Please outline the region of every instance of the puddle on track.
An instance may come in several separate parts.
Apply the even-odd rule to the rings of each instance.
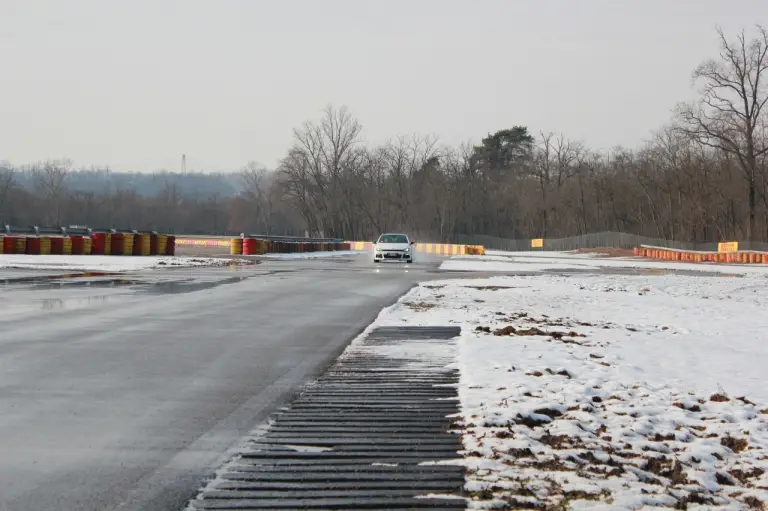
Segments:
[[[171,281],[148,283],[142,283],[143,286],[140,292],[150,294],[179,294],[210,289],[223,285],[238,283],[250,278],[252,276],[240,276],[210,281],[197,281],[193,280],[181,281]]]
[[[125,278],[121,273],[98,272],[80,272],[78,273],[55,274],[5,278],[0,280],[0,286],[5,286],[23,284],[42,284],[46,283],[57,284],[61,284],[73,282],[80,282],[75,279],[110,277],[114,280],[121,280]]]
[[[41,308],[44,310],[50,310],[71,309],[97,305],[103,304],[120,297],[124,297],[127,295],[103,295],[101,296],[93,296],[74,298],[50,299],[44,299],[41,303]]]

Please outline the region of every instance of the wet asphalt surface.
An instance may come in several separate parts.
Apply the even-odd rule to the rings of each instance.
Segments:
[[[313,260],[267,261],[251,266],[155,270],[133,273],[61,277],[65,272],[0,269],[0,511],[60,510],[181,510],[205,479],[227,459],[227,452],[245,434],[286,403],[307,382],[324,371],[351,340],[374,319],[380,311],[421,280],[484,275],[437,271],[442,259],[420,259],[413,265],[393,264],[373,265],[366,255]],[[601,273],[636,274],[648,271],[616,268]],[[552,271],[564,275],[577,271]]]
[[[303,384],[326,369],[351,340],[385,308],[419,281],[447,275],[437,271],[440,259],[375,266],[364,256],[327,259],[265,262],[252,266],[156,270],[116,275],[58,277],[64,272],[17,270],[0,270],[0,481],[0,511],[50,510],[181,510],[206,478],[223,462],[239,438],[289,400]]]

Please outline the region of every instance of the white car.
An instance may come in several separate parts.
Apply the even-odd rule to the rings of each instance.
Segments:
[[[414,249],[415,242],[411,241],[407,235],[398,233],[382,234],[374,244],[373,259],[373,263],[388,262],[401,262],[412,263],[414,258]]]

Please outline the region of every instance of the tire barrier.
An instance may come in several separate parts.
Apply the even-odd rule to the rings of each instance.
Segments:
[[[109,250],[107,244],[110,234],[103,232],[93,232],[92,235],[92,255],[109,255]]]
[[[133,250],[133,255],[142,256],[147,256],[151,255],[152,249],[152,235],[149,233],[142,233],[135,235]]]
[[[39,255],[51,255],[51,238],[46,236],[44,237],[40,237],[39,240],[40,245],[39,248]]]
[[[85,247],[84,240],[83,236],[76,235],[71,237],[71,255],[85,255]]]
[[[176,239],[175,236],[169,235],[167,237],[166,250],[164,255],[173,256],[175,255],[175,243]]]
[[[126,256],[133,255],[133,250],[135,238],[135,234],[125,233],[123,236],[123,248],[122,255]]]
[[[226,244],[230,250],[230,255],[253,255],[276,254],[304,253],[321,252],[348,251],[352,250],[351,242],[335,241],[285,241],[278,239],[266,239],[262,237],[248,236],[246,237],[233,237]],[[217,247],[222,246],[222,240],[180,238],[180,245]]]
[[[242,255],[243,251],[243,238],[231,238],[230,243],[230,255]]]
[[[116,233],[111,236],[111,254],[118,255],[122,255],[124,250],[124,235],[120,233]]]
[[[26,243],[25,244],[25,254],[30,255],[40,255],[40,238],[36,237],[25,238]]]
[[[267,253],[268,246],[268,242],[261,240],[253,238],[244,238],[242,241],[242,255],[262,255]],[[298,249],[301,251],[301,248]]]
[[[652,259],[693,263],[745,264],[768,264],[768,253],[749,251],[723,252],[710,252],[688,251],[678,250],[658,247],[644,246],[634,248],[634,253],[635,257],[642,257]]]
[[[157,255],[166,255],[167,253],[168,236],[164,234],[157,234]]]
[[[6,225],[4,230],[0,225],[0,254],[35,255],[128,255],[132,256],[175,255],[174,237],[154,232],[147,232],[107,230],[93,230],[85,227],[49,228],[42,227],[20,228]]]
[[[51,249],[50,253],[53,255],[63,255],[64,246],[63,248],[65,238],[61,237],[52,237],[51,240]]]

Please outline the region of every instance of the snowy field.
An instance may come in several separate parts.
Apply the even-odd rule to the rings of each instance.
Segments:
[[[453,271],[504,272],[535,272],[565,270],[573,270],[582,271],[603,268],[609,269],[624,268],[655,270],[675,270],[768,276],[768,265],[756,264],[747,265],[704,263],[688,263],[628,257],[607,257],[597,253],[582,254],[557,252],[510,252],[488,251],[485,256],[455,256],[443,262],[440,269]]]
[[[230,264],[232,260],[217,258],[193,257],[143,256],[99,256],[95,255],[79,256],[47,255],[6,255],[0,255],[0,268],[34,269],[39,270],[64,270],[118,272],[146,270],[156,268],[208,266]]]
[[[758,271],[745,276],[615,275],[590,274],[501,277],[441,281],[422,284],[380,315],[377,325],[462,325],[457,362],[461,372],[462,431],[468,472],[467,487],[473,507],[495,507],[563,509],[639,509],[647,505],[691,510],[698,505],[723,509],[761,509],[768,500],[768,430],[768,283]],[[599,257],[551,255],[574,265],[598,261]]]
[[[159,268],[209,266],[219,266],[233,264],[241,264],[247,260],[240,259],[182,256],[99,256],[95,255],[79,256],[47,255],[16,255],[0,254],[0,268],[47,270],[99,271],[110,272],[138,271]],[[339,251],[335,252],[320,252],[296,254],[272,254],[254,257],[254,259],[279,260],[290,260],[324,258],[355,255],[360,253],[353,251]]]

